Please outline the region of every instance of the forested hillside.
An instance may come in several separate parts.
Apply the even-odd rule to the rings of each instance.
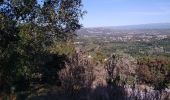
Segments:
[[[109,36],[102,35],[92,36],[84,34],[86,38],[78,36],[77,32],[82,26],[79,21],[87,11],[83,11],[83,5],[81,0],[5,0],[0,0],[0,100],[153,100],[166,100],[170,99],[170,74],[169,37],[163,36],[159,36],[155,38],[149,38],[149,42],[138,41],[128,42],[129,40],[123,42],[121,41],[116,42],[114,41],[105,41]],[[163,46],[164,51],[158,50],[158,52],[154,52],[154,48]],[[168,28],[165,33],[169,33]],[[153,53],[149,53],[152,49]]]

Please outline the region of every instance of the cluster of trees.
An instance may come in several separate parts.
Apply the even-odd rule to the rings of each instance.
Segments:
[[[126,54],[118,54],[114,55],[110,58],[108,60],[105,67],[108,74],[107,81],[112,84],[121,85],[129,84],[132,85],[138,84],[142,84],[150,86],[157,90],[161,90],[167,88],[169,88],[170,84],[170,62],[168,57],[161,56],[144,56],[137,59],[134,58]]]
[[[140,59],[136,59],[131,56],[122,52],[114,54],[110,57],[103,63],[99,61],[97,59],[97,62],[101,64],[96,64],[96,59],[88,59],[88,57],[84,58],[83,55],[76,54],[76,56],[72,58],[71,62],[67,64],[66,68],[62,69],[60,72],[60,78],[62,83],[62,87],[65,91],[65,94],[67,94],[74,99],[78,100],[82,98],[88,99],[91,100],[98,100],[102,96],[102,100],[111,99],[118,99],[125,100],[122,98],[128,98],[128,93],[132,93],[130,98],[140,98],[141,93],[140,95],[139,90],[141,92],[145,91],[145,95],[147,94],[149,95],[151,99],[158,98],[160,98],[156,96],[168,97],[169,96],[168,92],[166,95],[161,94],[162,92],[159,93],[158,91],[161,91],[166,88],[169,88],[170,81],[169,77],[170,73],[170,63],[168,59],[169,58],[161,57],[141,57]],[[129,90],[131,92],[126,91],[126,89],[131,89],[131,91]],[[133,93],[135,94],[139,93],[138,95],[133,95]],[[131,86],[129,87],[125,88],[127,87],[125,86]],[[147,98],[148,100],[148,97],[144,97]]]
[[[75,30],[80,29],[81,25],[78,20],[83,16],[84,12],[82,8],[81,0],[41,0],[43,1],[37,0],[0,0],[0,94],[9,94],[13,92],[21,91],[27,89],[32,83],[39,82],[50,82],[55,80],[57,76],[57,71],[61,68],[64,63],[64,61],[67,57],[66,54],[61,53],[63,45],[69,45],[64,42],[72,41],[75,36]],[[70,54],[74,49],[67,47],[66,51]],[[60,43],[64,43],[57,47],[56,45]]]
[[[170,42],[170,38],[168,37],[164,39],[160,40],[156,40],[148,42],[121,42],[117,41],[113,42],[106,42],[103,40],[97,38],[102,38],[102,36],[97,37],[93,37],[93,34],[91,38],[90,35],[88,38],[82,37],[84,36],[79,36],[78,41],[83,42],[80,44],[79,45],[83,47],[83,49],[87,50],[92,53],[95,53],[95,48],[100,47],[101,51],[110,56],[111,53],[118,51],[122,51],[131,55],[134,57],[137,57],[149,55],[156,55],[170,57],[170,53],[169,55],[170,50],[170,46],[168,45]]]
[[[108,59],[105,64],[105,68],[107,72],[107,77],[106,79],[109,84],[114,85],[118,85],[122,86],[128,84],[132,86],[134,85],[138,85],[142,84],[145,85],[150,86],[157,90],[161,90],[167,88],[169,88],[170,84],[170,61],[168,57],[160,56],[143,56],[139,58],[134,58],[129,55],[122,53],[118,53],[113,55],[109,58]]]
[[[138,70],[137,68],[138,82],[140,83],[147,84],[152,86],[156,88],[154,89],[159,89],[168,88],[170,83],[170,76],[169,78],[170,72],[170,63],[168,59],[169,58],[163,57],[157,57],[153,58],[149,57],[143,57],[142,59],[138,59]]]

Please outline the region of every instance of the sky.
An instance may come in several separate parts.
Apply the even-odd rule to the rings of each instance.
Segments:
[[[86,13],[83,18],[80,20],[81,24],[83,24],[84,27],[92,27],[111,26],[132,25],[142,24],[157,23],[170,23],[170,0],[82,0],[83,2],[83,9],[87,11],[87,15]]]

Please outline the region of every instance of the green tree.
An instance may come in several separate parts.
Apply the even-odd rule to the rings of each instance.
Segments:
[[[0,3],[0,85],[1,91],[6,90],[10,91],[11,87],[17,88],[14,90],[21,90],[19,88],[23,89],[22,85],[25,83],[24,88],[30,83],[35,75],[36,74],[42,75],[44,70],[50,73],[54,69],[55,74],[51,75],[56,75],[55,71],[59,69],[59,62],[63,62],[60,60],[58,60],[58,52],[54,52],[54,48],[52,52],[47,48],[56,47],[57,42],[63,41],[65,42],[69,41],[74,38],[75,34],[75,30],[79,29],[81,26],[79,22],[80,17],[85,13],[82,11],[82,7],[81,0],[42,0],[42,4],[40,4],[35,0],[1,0]],[[54,61],[48,60],[51,58],[56,61],[54,65],[55,68],[50,69],[47,63],[54,63]]]

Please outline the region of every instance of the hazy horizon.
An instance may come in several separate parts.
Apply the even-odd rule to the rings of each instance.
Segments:
[[[93,26],[87,27],[83,26],[83,28],[93,28],[106,27],[118,27],[131,26],[136,26],[140,25],[138,26],[143,25],[156,25],[161,24],[159,25],[163,24],[167,24],[170,25],[170,22],[167,22],[163,23],[150,23],[136,24],[130,24],[124,25],[120,25],[106,26]]]

